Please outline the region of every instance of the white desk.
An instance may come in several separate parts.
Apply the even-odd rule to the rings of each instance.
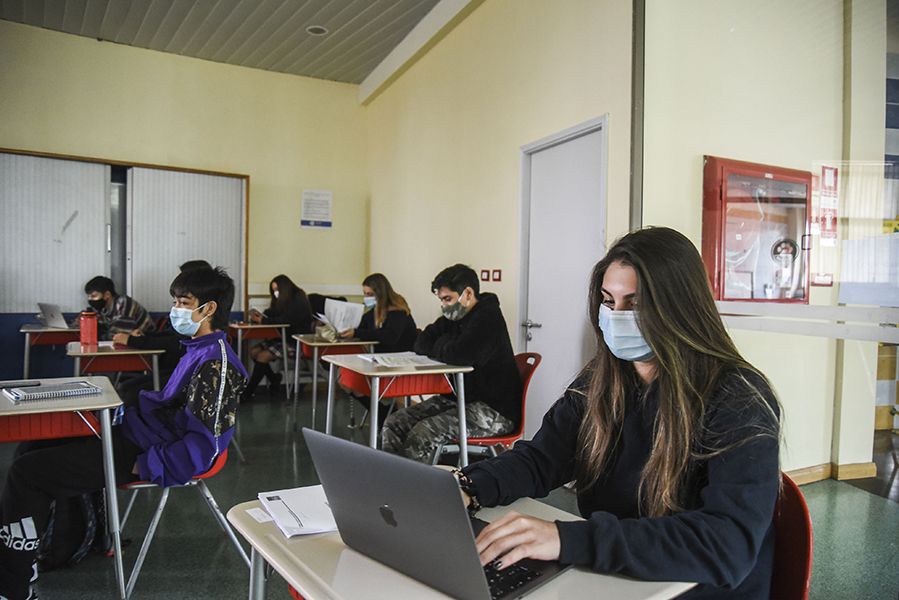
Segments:
[[[237,341],[237,354],[240,360],[247,366],[242,353],[244,339],[249,340],[257,339],[262,340],[281,338],[282,346],[282,361],[284,373],[284,380],[289,398],[291,382],[289,375],[289,368],[287,334],[290,324],[280,323],[230,323],[229,332],[235,336]]]
[[[41,324],[23,324],[19,331],[25,335],[24,346],[23,378],[28,380],[30,369],[30,352],[32,346],[66,344],[70,342],[79,340],[80,330],[78,329],[48,327]]]
[[[445,364],[410,367],[384,367],[373,361],[361,358],[357,355],[341,355],[337,356],[326,356],[322,359],[330,364],[329,375],[328,399],[326,414],[326,433],[331,434],[338,368],[344,368],[358,373],[369,378],[371,391],[370,402],[370,447],[377,448],[377,430],[379,402],[382,396],[380,382],[382,378],[396,378],[428,375],[445,377],[448,381],[450,374],[455,376],[455,389],[458,405],[460,460],[463,467],[468,464],[467,445],[467,430],[465,412],[464,374],[473,371],[473,366],[458,366]],[[433,393],[435,390],[426,387],[407,394],[411,395]],[[386,387],[383,393],[387,392]]]
[[[40,379],[42,384],[50,384],[74,381],[87,381],[103,388],[103,394],[28,402],[13,405],[5,396],[0,397],[0,420],[12,421],[28,415],[48,415],[54,413],[67,412],[98,411],[101,429],[100,434],[102,444],[109,528],[112,534],[115,560],[115,571],[120,599],[125,599],[125,581],[123,568],[113,452],[112,450],[110,410],[122,404],[121,400],[107,377],[83,377]],[[10,435],[8,431],[6,435],[0,436],[0,441],[16,441],[28,439],[27,435]]]
[[[67,343],[67,354],[75,359],[74,373],[76,377],[84,373],[141,372],[148,370],[152,371],[154,390],[160,391],[160,383],[158,357],[166,351],[159,349],[140,349],[117,345],[107,345],[83,346],[78,341]],[[149,356],[150,362],[146,362]]]
[[[325,355],[342,354],[355,354],[366,351],[372,352],[377,341],[364,341],[353,339],[340,339],[334,343],[322,339],[313,334],[299,334],[292,336],[296,343],[294,374],[294,396],[293,407],[294,429],[299,432],[297,424],[297,404],[299,392],[299,368],[302,351],[306,348],[310,348],[312,364],[312,429],[316,428],[316,414],[319,368],[319,359]]]
[[[265,599],[265,563],[269,564],[307,600],[340,599],[394,600],[398,598],[414,598],[418,600],[446,600],[448,596],[347,547],[337,533],[302,536],[287,539],[272,522],[259,523],[247,513],[248,509],[262,507],[257,500],[236,505],[228,513],[227,518],[252,547],[249,600]],[[674,597],[690,589],[695,584],[676,582],[646,582],[619,576],[598,574],[579,568],[572,568],[528,595],[528,600],[575,600],[600,597],[618,600],[662,600]],[[486,521],[491,521],[510,509],[549,520],[579,520],[576,516],[531,499],[521,499],[509,506],[481,510],[477,516]]]

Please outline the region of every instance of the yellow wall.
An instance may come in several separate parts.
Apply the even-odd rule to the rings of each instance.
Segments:
[[[301,283],[358,283],[366,272],[368,238],[364,108],[356,102],[357,86],[248,69],[129,47],[0,21],[0,147],[246,174],[250,176],[249,282],[265,282],[282,271]],[[332,190],[334,195],[334,231],[300,230],[299,226],[300,200],[303,188]]]
[[[653,0],[647,1],[646,49],[644,189],[644,224],[665,224],[686,233],[699,247],[701,236],[702,156],[706,154],[812,171],[814,162],[839,161],[843,156],[843,2],[839,0],[764,0],[748,4],[739,0],[691,0],[688,4]],[[873,421],[867,433],[844,443],[843,453],[832,452],[833,430],[839,430],[841,415],[834,413],[837,343],[829,339],[735,330],[731,333],[744,355],[770,377],[784,406],[784,438],[783,467],[788,470],[833,462],[870,461]],[[856,383],[865,380],[858,354],[866,355],[865,344],[848,344],[843,379]],[[812,303],[833,304],[836,290],[812,288]],[[867,388],[856,388],[864,406]],[[865,429],[852,427],[854,435]]]
[[[483,290],[498,292],[514,340],[519,328],[514,325],[518,309],[520,217],[520,146],[592,118],[609,113],[608,235],[620,235],[628,226],[631,13],[629,2],[587,0],[566,2],[563,10],[557,3],[540,0],[491,0],[479,7],[368,106],[368,157],[371,198],[371,270],[384,272],[411,304],[416,321],[422,326],[440,314],[428,285],[442,267],[461,261],[475,268],[502,268],[503,282],[484,284]]]

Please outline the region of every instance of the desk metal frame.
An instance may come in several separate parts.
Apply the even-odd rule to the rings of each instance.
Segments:
[[[301,357],[301,351],[304,346],[311,348],[312,356],[311,376],[312,380],[312,429],[316,428],[316,412],[318,391],[319,369],[319,361],[324,355],[343,354],[357,354],[367,348],[369,352],[373,352],[374,346],[378,345],[378,341],[364,341],[352,339],[329,342],[318,337],[313,334],[301,334],[292,336],[296,344],[294,371],[294,382],[293,415],[295,431],[299,431],[297,416],[297,410],[299,391],[299,368]]]
[[[407,368],[383,367],[373,362],[351,355],[326,356],[322,359],[330,363],[325,433],[331,434],[338,368],[343,368],[354,371],[369,378],[371,391],[370,400],[370,424],[369,446],[377,449],[378,419],[378,410],[382,393],[380,384],[382,378],[395,378],[407,376],[438,375],[448,378],[453,374],[455,378],[454,390],[457,398],[459,427],[460,464],[464,467],[468,465],[464,374],[473,371],[473,367],[442,364]]]
[[[124,372],[142,372],[151,369],[153,380],[154,390],[160,391],[160,381],[158,361],[159,355],[163,354],[165,350],[157,349],[137,349],[125,347],[111,347],[107,346],[89,347],[82,346],[77,342],[70,342],[67,346],[67,354],[74,358],[74,376],[77,377],[85,373]],[[147,361],[148,355],[151,360]]]
[[[24,324],[19,331],[25,335],[24,344],[23,379],[28,379],[30,371],[30,352],[32,346],[53,345],[63,345],[79,339],[80,329],[65,329],[49,327],[39,324]]]

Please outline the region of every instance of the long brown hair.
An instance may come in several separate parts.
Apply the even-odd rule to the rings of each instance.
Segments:
[[[611,264],[618,263],[632,267],[638,276],[634,307],[640,330],[654,354],[656,376],[653,382],[658,401],[651,452],[641,474],[637,503],[646,516],[660,516],[681,510],[686,477],[697,460],[705,460],[757,436],[778,435],[778,418],[764,396],[765,391],[746,379],[745,373],[757,374],[767,388],[767,380],[741,356],[725,329],[715,305],[701,257],[694,246],[685,236],[669,228],[654,227],[635,231],[620,238],[593,270],[589,295],[589,314],[597,342],[597,353],[585,370],[589,376],[585,415],[579,431],[579,449],[576,473],[579,490],[595,485],[610,460],[620,434],[628,399],[639,393],[642,384],[632,363],[618,359],[608,350],[597,322],[603,298],[601,288],[606,271]],[[734,374],[741,378],[751,392],[749,402],[760,402],[772,419],[750,425],[740,441],[719,448],[708,441],[715,436],[703,426],[709,401],[722,384],[724,376]],[[744,393],[737,401],[748,402]]]
[[[399,310],[411,315],[411,311],[404,297],[394,291],[388,279],[382,273],[372,273],[363,280],[362,285],[371,288],[375,293],[375,297],[377,301],[375,308],[375,326],[379,328],[383,325],[389,311]]]

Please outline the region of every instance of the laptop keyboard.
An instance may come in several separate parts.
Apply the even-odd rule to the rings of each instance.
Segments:
[[[484,566],[484,570],[492,598],[496,600],[503,597],[521,587],[539,576],[539,572],[517,563],[502,570],[497,570],[490,564]]]

